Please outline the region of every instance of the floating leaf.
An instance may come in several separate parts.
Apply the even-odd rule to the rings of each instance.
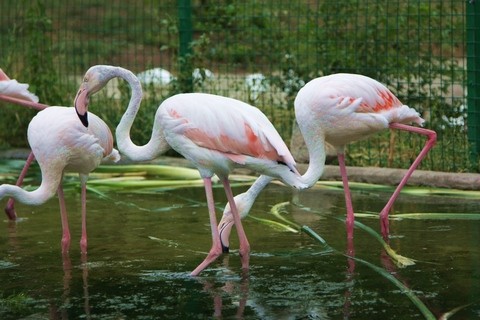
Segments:
[[[202,179],[197,169],[175,166],[146,164],[142,165],[136,164],[134,165],[102,165],[95,170],[95,172],[102,173],[118,173],[122,174],[129,173],[135,173],[150,176],[165,176],[173,178],[190,180],[197,179]]]
[[[401,193],[416,196],[445,196],[461,198],[467,198],[480,199],[480,191],[472,190],[463,190],[442,188],[406,186],[402,188]],[[396,187],[384,185],[363,183],[359,182],[349,182],[349,188],[353,191],[357,190],[364,191],[372,191],[393,192]],[[343,190],[343,183],[340,181],[318,181],[314,186],[318,188],[326,188],[338,190]]]
[[[300,230],[300,225],[296,224],[296,223],[291,221],[287,219],[283,216],[282,217],[281,212],[286,212],[285,207],[291,203],[289,202],[283,202],[275,205],[271,208],[270,213],[272,214],[279,219],[283,221],[297,230],[297,231]]]
[[[261,218],[256,217],[252,215],[249,215],[249,218],[253,219],[269,226],[274,228],[278,230],[286,231],[295,233],[299,233],[299,230],[291,227],[289,225],[283,224],[279,222],[267,219]]]

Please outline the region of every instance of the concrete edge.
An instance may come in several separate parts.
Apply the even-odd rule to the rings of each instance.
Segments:
[[[416,169],[406,185],[413,186],[433,187],[465,190],[480,190],[480,174],[472,173],[455,173],[421,170]],[[405,174],[407,169],[398,169],[371,167],[347,167],[349,181],[375,184],[390,185],[397,185]],[[187,159],[182,158],[163,156],[149,163],[177,166],[193,167]],[[29,149],[14,149],[10,150],[0,151],[0,159],[26,159],[29,153]],[[341,181],[340,171],[338,166],[330,165],[326,165],[321,180],[334,181]],[[243,169],[235,170],[236,173],[258,175],[252,171]],[[308,169],[308,164],[298,164],[299,172],[304,172]],[[120,164],[127,164],[129,161],[121,161]]]

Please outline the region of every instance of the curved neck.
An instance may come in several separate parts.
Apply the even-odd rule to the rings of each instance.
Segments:
[[[307,147],[309,154],[309,165],[307,171],[302,176],[303,182],[307,184],[309,188],[315,184],[319,180],[323,173],[325,167],[326,153],[325,139],[324,134],[315,130],[310,130],[307,128],[303,128],[300,126],[301,131]]]
[[[168,150],[169,146],[164,138],[162,130],[155,120],[150,140],[148,143],[142,146],[138,146],[133,143],[130,137],[130,131],[135,118],[139,109],[142,98],[142,90],[140,82],[134,74],[128,70],[121,68],[114,68],[114,76],[119,77],[127,81],[131,88],[132,94],[126,111],[116,129],[117,144],[120,151],[123,154],[133,161],[143,161],[152,160]]]
[[[244,194],[247,196],[247,207],[250,209],[258,196],[260,193],[273,179],[272,177],[264,175],[261,175]]]
[[[42,181],[40,186],[35,190],[29,192],[16,185],[12,185],[6,184],[0,185],[0,199],[7,197],[12,197],[16,200],[24,204],[31,205],[39,205],[44,203],[48,200],[53,196],[54,196],[61,182],[62,177],[62,173],[52,170],[51,174],[42,172]]]

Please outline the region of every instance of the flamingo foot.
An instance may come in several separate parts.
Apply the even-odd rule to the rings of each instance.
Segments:
[[[249,269],[249,261],[250,257],[249,250],[246,252],[241,252],[240,250],[240,256],[242,265],[242,269],[246,271],[247,270]]]
[[[192,271],[190,275],[192,276],[196,276],[207,267],[214,261],[222,254],[222,250],[221,246],[215,247],[217,246],[212,246],[207,256],[202,263],[201,263]]]
[[[17,220],[17,213],[15,212],[15,208],[13,199],[9,199],[11,200],[8,200],[7,204],[5,207],[5,213],[6,213],[9,220]]]
[[[14,199],[12,198],[10,198],[7,203],[4,210],[7,215],[10,221],[11,220],[16,220],[17,217],[14,205]]]
[[[240,243],[239,250],[239,254],[241,259],[242,265],[242,269],[244,270],[248,270],[249,268],[250,249],[250,245],[247,239],[246,238]]]
[[[383,236],[384,240],[388,240],[389,236],[389,227],[388,212],[382,211],[380,214],[380,220],[382,236]]]

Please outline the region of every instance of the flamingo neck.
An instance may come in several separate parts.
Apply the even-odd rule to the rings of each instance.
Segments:
[[[311,187],[318,181],[324,172],[326,156],[325,135],[319,130],[312,130],[308,128],[303,127],[299,125],[307,147],[309,154],[309,165],[307,170],[302,177],[304,183]]]
[[[239,212],[240,217],[243,218],[248,215],[248,213],[253,205],[256,199],[261,192],[273,179],[271,176],[261,175],[252,185],[246,192],[240,195],[235,197],[235,201],[237,204],[237,197],[241,196],[241,201],[244,202],[240,205],[237,205]]]
[[[144,146],[138,146],[133,143],[130,136],[130,131],[142,100],[142,90],[140,82],[134,74],[128,70],[121,68],[114,68],[115,76],[126,80],[130,85],[132,93],[127,109],[116,129],[117,144],[120,152],[133,161],[143,161],[152,160],[168,150],[169,146],[164,138],[163,132],[156,120],[154,123],[153,129],[150,140]]]
[[[52,172],[57,170],[53,170],[47,173],[42,172],[42,181],[40,186],[35,190],[29,192],[16,185],[12,185],[6,184],[0,185],[0,199],[7,197],[12,197],[16,200],[24,204],[31,205],[39,205],[44,203],[48,200],[53,196],[54,196],[61,182],[62,176],[62,172]]]

